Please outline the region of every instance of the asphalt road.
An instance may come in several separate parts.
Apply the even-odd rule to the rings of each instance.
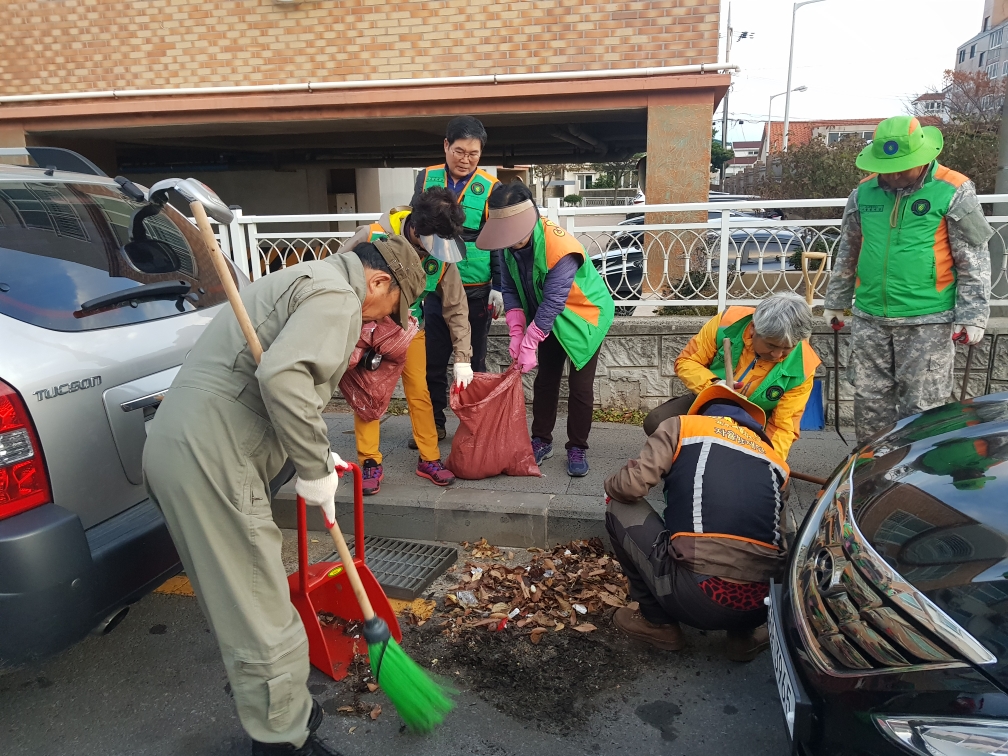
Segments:
[[[0,677],[0,751],[7,755],[72,756],[247,754],[251,748],[237,721],[219,652],[193,597],[153,594],[134,606],[122,624],[106,637],[92,637],[52,659]],[[456,710],[441,729],[423,738],[401,731],[401,722],[379,692],[371,696],[386,709],[376,720],[341,714],[326,717],[320,733],[346,756],[410,754],[417,756],[505,756],[516,754],[738,755],[742,742],[747,756],[787,753],[787,740],[768,653],[746,666],[727,662],[719,653],[724,634],[688,631],[689,647],[627,685],[595,701],[597,712],[584,728],[563,735],[549,724],[512,720],[473,694],[462,692]],[[346,689],[313,670],[310,685],[318,700],[339,697]]]

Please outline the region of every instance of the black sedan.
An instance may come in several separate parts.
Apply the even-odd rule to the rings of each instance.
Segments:
[[[855,453],[838,468],[797,531],[782,584],[772,585],[769,622],[775,674],[794,754],[918,754],[922,756],[966,756],[1008,753],[1008,465],[1008,393],[945,406],[902,420]]]

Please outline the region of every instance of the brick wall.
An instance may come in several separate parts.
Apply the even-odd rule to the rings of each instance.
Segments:
[[[411,77],[484,73],[516,73],[695,64],[717,60],[719,3],[700,0],[645,0],[634,2],[583,2],[579,0],[538,0],[522,2],[493,2],[489,0],[422,0],[415,2],[383,2],[379,0],[310,0],[297,5],[275,5],[272,0],[220,0],[200,3],[181,0],[39,0],[20,2],[3,3],[4,34],[0,37],[0,93],[17,94],[121,88],[149,88],[221,84],[265,84],[297,81]]]

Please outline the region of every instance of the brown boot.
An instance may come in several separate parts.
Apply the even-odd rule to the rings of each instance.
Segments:
[[[752,630],[734,631],[729,630],[725,650],[727,658],[737,662],[750,662],[770,645],[768,628],[765,624]]]
[[[682,631],[678,623],[658,625],[651,623],[642,616],[639,610],[635,610],[628,607],[621,607],[614,612],[613,620],[617,627],[624,633],[630,637],[667,651],[679,651],[685,646],[685,639]]]

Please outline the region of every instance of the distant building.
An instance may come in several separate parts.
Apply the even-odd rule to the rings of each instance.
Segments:
[[[985,71],[991,80],[1008,75],[1008,55],[1002,56],[1002,46],[1008,36],[1005,31],[1008,26],[1008,0],[986,0],[979,32],[960,46],[956,52],[955,70],[966,72]]]
[[[931,92],[923,94],[913,100],[914,114],[918,117],[933,117],[938,118],[944,121],[948,116],[947,92],[943,91],[941,92]]]
[[[758,159],[762,142],[758,141],[736,141],[730,144],[734,152],[734,158],[727,163],[725,171],[725,176],[731,176],[741,172],[747,167],[756,163]]]
[[[833,144],[843,139],[852,137],[871,141],[876,127],[884,118],[868,118],[807,121],[789,121],[788,147],[793,148],[807,144],[817,137],[823,138],[827,144]],[[769,141],[767,137],[767,128],[765,124],[758,154],[758,162],[765,162],[768,154],[782,152],[783,122],[770,122]]]

